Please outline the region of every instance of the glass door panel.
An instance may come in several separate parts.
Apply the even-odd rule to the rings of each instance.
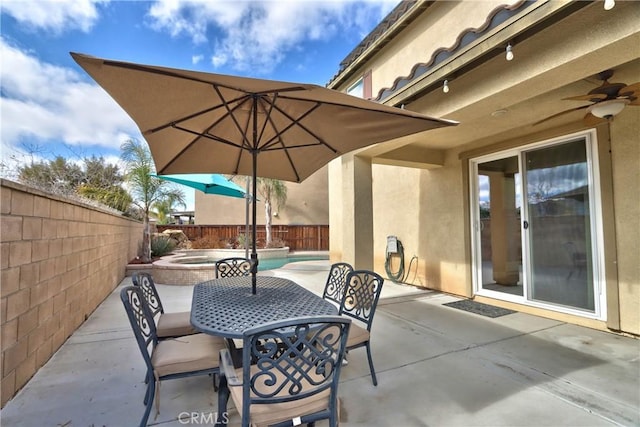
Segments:
[[[521,192],[521,176],[519,172],[519,163],[517,155],[497,160],[479,163],[477,168],[478,178],[478,199],[480,232],[479,245],[482,274],[481,285],[482,289],[516,295],[523,296],[521,228],[520,222]]]
[[[593,277],[591,265],[592,253],[588,168],[586,144],[585,138],[570,142],[523,152],[524,183],[526,187],[526,215],[529,276],[528,282],[530,299],[591,311],[595,310]]]

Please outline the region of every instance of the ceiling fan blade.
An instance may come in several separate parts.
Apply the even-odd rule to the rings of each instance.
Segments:
[[[634,96],[635,92],[640,93],[640,82],[636,82],[636,83],[631,84],[624,87],[620,89],[618,96]]]
[[[552,119],[575,111],[588,108],[591,105],[587,105],[583,106],[567,110],[561,112],[550,116],[543,119],[532,124],[534,126]]]
[[[562,98],[562,100],[569,100],[584,101],[588,101],[595,102],[603,100],[607,98],[607,94],[601,94],[595,93],[597,94],[589,94],[570,97],[566,98]]]

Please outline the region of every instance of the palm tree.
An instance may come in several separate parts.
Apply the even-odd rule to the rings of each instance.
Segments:
[[[149,221],[150,208],[154,203],[171,198],[176,202],[184,203],[184,192],[174,187],[167,182],[151,176],[155,171],[152,156],[147,146],[132,138],[121,145],[121,157],[125,164],[125,178],[129,186],[134,204],[143,212],[143,238],[141,256],[142,262],[147,263],[151,261],[151,245]]]
[[[186,209],[186,205],[183,200],[178,200],[172,195],[162,200],[158,200],[153,204],[153,208],[155,211],[155,215],[157,219],[159,224],[169,224],[171,217],[170,215],[176,205]]]
[[[272,241],[271,229],[273,208],[274,203],[278,211],[286,203],[287,195],[287,188],[285,182],[276,179],[262,178],[258,178],[257,181],[258,192],[265,205],[265,216],[266,244],[267,248],[271,245]]]

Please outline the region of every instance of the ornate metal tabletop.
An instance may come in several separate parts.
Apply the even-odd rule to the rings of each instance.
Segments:
[[[228,338],[242,338],[243,331],[250,327],[274,321],[303,316],[324,315],[335,315],[338,311],[334,305],[290,280],[277,277],[257,276],[257,294],[252,294],[250,277],[219,278],[195,285],[192,302],[191,321],[195,328],[203,332]]]

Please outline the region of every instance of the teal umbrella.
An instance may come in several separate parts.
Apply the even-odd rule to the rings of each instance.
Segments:
[[[245,198],[247,201],[246,224],[246,235],[249,236],[248,213],[248,204],[251,198],[243,188],[219,174],[179,174],[163,175],[151,174],[152,176],[196,189],[206,194],[211,194],[239,198]],[[245,247],[245,255],[248,259],[248,246]]]
[[[190,187],[200,191],[206,194],[220,195],[239,198],[246,198],[246,191],[238,185],[218,174],[184,174],[158,175],[152,174],[152,176],[162,179]]]

